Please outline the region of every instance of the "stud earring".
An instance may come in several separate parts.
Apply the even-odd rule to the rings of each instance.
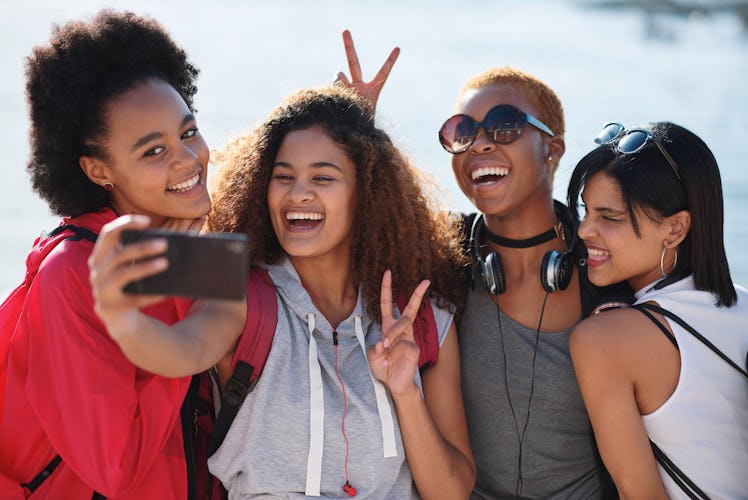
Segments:
[[[106,182],[102,185],[105,190],[106,191],[111,192],[113,188],[113,184],[110,182]]]

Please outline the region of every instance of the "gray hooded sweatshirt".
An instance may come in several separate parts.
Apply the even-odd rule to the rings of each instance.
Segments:
[[[406,460],[394,404],[381,383],[374,379],[369,369],[365,349],[375,344],[381,337],[381,328],[365,310],[360,294],[354,312],[337,327],[338,345],[334,345],[332,328],[313,303],[288,259],[267,269],[276,287],[279,307],[276,334],[262,375],[254,390],[243,403],[222,445],[209,461],[209,469],[229,489],[229,499],[262,498],[301,498],[308,496],[351,499],[343,490],[347,471],[349,483],[357,489],[356,499],[407,499],[418,498]],[[441,346],[452,321],[452,313],[432,304]],[[420,386],[420,374],[416,371],[416,383]]]

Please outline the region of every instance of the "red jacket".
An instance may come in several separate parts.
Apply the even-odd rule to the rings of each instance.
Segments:
[[[49,240],[38,240],[27,260],[27,281],[33,277],[16,330],[0,332],[1,336],[11,336],[7,354],[7,379],[0,390],[0,499],[23,498],[29,494],[19,484],[32,480],[58,453],[63,460],[34,494],[34,498],[91,498],[93,490],[111,498],[146,499],[182,499],[187,497],[187,475],[179,412],[190,382],[190,378],[170,379],[154,375],[134,367],[110,338],[94,310],[88,276],[87,260],[94,245],[89,241],[63,241],[49,252]],[[63,221],[99,233],[103,224],[115,218],[113,211],[108,210]],[[143,310],[170,325],[180,319],[176,300],[167,300]]]

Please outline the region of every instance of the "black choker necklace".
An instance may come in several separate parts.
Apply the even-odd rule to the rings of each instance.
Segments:
[[[515,248],[528,248],[542,244],[552,240],[557,236],[565,239],[561,222],[559,221],[555,226],[544,232],[526,239],[513,239],[500,236],[490,231],[486,225],[485,228],[485,235],[488,240],[500,246]]]

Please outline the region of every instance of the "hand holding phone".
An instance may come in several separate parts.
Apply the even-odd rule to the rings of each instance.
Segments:
[[[221,233],[196,234],[155,229],[145,230],[126,230],[121,233],[121,241],[123,245],[155,238],[165,238],[169,244],[164,256],[168,259],[169,265],[165,271],[127,284],[124,288],[125,293],[138,294],[163,295],[234,300],[240,300],[245,297],[249,260],[249,247],[248,238],[245,234]]]

